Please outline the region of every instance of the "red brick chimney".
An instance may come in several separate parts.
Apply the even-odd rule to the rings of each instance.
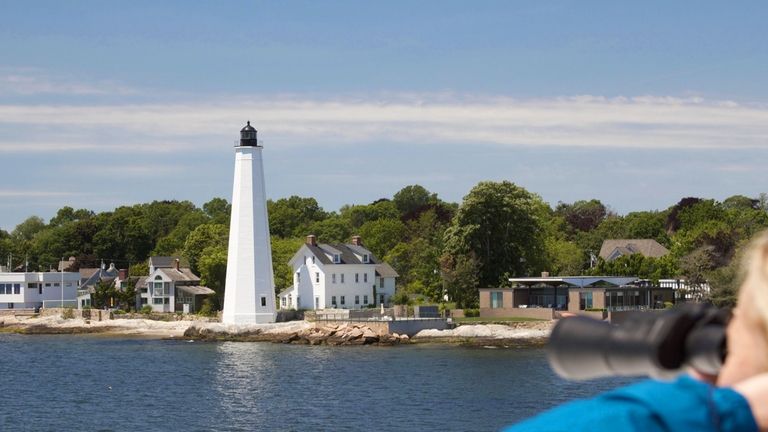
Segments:
[[[128,270],[126,269],[120,269],[119,272],[119,279],[122,280],[126,280],[128,277]]]
[[[351,240],[353,245],[360,246],[362,246],[362,240],[361,236],[357,235],[354,235]]]
[[[306,238],[306,244],[314,246],[317,246],[317,237],[314,235],[308,235]]]

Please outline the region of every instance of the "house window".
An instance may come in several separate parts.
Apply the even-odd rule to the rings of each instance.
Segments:
[[[368,303],[368,295],[364,295],[363,297],[363,301],[366,306]]]
[[[261,296],[261,305],[262,307],[266,307],[266,298],[265,296]]]
[[[51,287],[51,283],[45,283],[45,287]]]
[[[316,272],[315,275],[315,279],[316,283],[319,283],[320,281],[320,276],[319,272]]]
[[[368,281],[367,273],[364,273],[364,283],[367,283]]]
[[[340,282],[343,284],[345,281],[344,275],[342,272],[340,275]]]
[[[153,304],[163,304],[163,298],[153,298]]]
[[[142,305],[146,305],[148,300],[149,299],[142,297],[144,298],[141,298],[140,304]]]
[[[359,273],[355,273],[355,283],[359,283]]]
[[[336,296],[332,296],[331,301],[332,305],[335,306],[336,306],[337,302],[336,300]]]
[[[343,296],[340,296],[340,303],[341,305],[345,305],[345,296],[341,295]]]
[[[14,307],[14,303],[8,303],[7,306],[8,309],[13,309]]]
[[[28,286],[29,289],[37,289],[38,287],[38,283],[29,283]]]
[[[490,296],[491,308],[502,308],[503,306],[503,292],[498,291],[490,292]]]
[[[21,292],[21,284],[14,284],[14,294],[20,294]]]
[[[333,257],[333,262],[338,264],[339,263],[341,262],[339,254],[334,254]]]
[[[335,284],[336,282],[336,275],[334,272],[332,275],[332,283]]]
[[[360,300],[359,295],[355,295],[355,304],[358,305],[360,304]]]
[[[369,260],[369,256],[368,254],[364,254],[363,257],[363,263],[369,263],[370,259]]]
[[[166,297],[162,300],[164,300],[164,304],[166,304],[166,305],[170,303],[170,298]]]
[[[580,298],[580,309],[583,310],[589,309],[593,308],[593,297],[592,292],[582,292],[579,294]],[[610,295],[610,293],[607,294]]]

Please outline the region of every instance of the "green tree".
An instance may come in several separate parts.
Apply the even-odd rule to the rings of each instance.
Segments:
[[[271,239],[273,270],[276,293],[293,285],[293,268],[287,263],[302,245],[304,241],[302,238],[290,238],[284,239],[273,235]]]
[[[598,200],[594,199],[589,201],[577,201],[572,204],[568,204],[560,202],[556,208],[555,213],[563,216],[565,220],[573,230],[582,231],[590,231],[596,228],[604,220],[608,213],[607,208]]]
[[[455,302],[458,308],[477,308],[479,303],[478,291],[479,283],[479,279],[477,271],[479,264],[472,253],[460,255],[444,255],[441,259],[441,264],[444,283],[449,299]]]
[[[464,199],[445,235],[445,252],[457,263],[475,262],[478,266],[477,276],[480,285],[490,287],[505,283],[504,275],[520,276],[539,272],[545,267],[546,263],[542,220],[550,209],[539,197],[508,181],[501,182],[482,182],[475,186]],[[459,260],[458,256],[464,256],[464,260]]]
[[[437,202],[437,195],[428,191],[428,190],[419,185],[411,185],[405,187],[393,195],[392,202],[395,206],[401,215],[415,214],[425,207]]]
[[[203,210],[205,214],[210,220],[211,223],[224,225],[228,226],[230,221],[231,206],[226,199],[217,197],[212,199],[203,205]]]
[[[359,233],[363,239],[365,245],[376,257],[382,257],[391,249],[402,240],[406,230],[405,225],[398,219],[380,219],[364,223],[359,229]]]
[[[201,283],[215,291],[212,307],[217,310],[221,309],[223,305],[226,278],[227,260],[227,247],[219,244],[211,244],[203,249],[198,257],[197,265],[201,279]]]
[[[269,200],[267,203],[269,216],[270,234],[285,238],[295,236],[302,236],[307,234],[307,228],[314,223],[326,219],[328,216],[318,204],[314,198],[305,198],[297,196],[292,196],[288,198],[282,198],[275,201]]]
[[[312,234],[316,235],[319,241],[326,243],[341,243],[348,242],[352,235],[352,228],[346,219],[344,219],[337,215],[332,215],[326,219],[312,224],[307,229],[305,235]]]
[[[219,247],[226,251],[228,244],[229,227],[219,224],[204,224],[198,226],[190,233],[185,242],[182,255],[188,259],[190,266],[193,271],[199,271],[198,262],[202,253],[206,248],[213,247]]]

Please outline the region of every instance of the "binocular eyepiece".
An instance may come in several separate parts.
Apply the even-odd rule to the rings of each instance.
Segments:
[[[687,367],[692,367],[702,373],[716,375],[721,367],[726,355],[725,328],[730,317],[729,311],[702,304],[686,304],[660,313],[646,312],[635,312],[619,325],[615,325],[582,316],[561,319],[552,331],[547,348],[547,354],[550,365],[561,376],[567,379],[582,380],[610,376],[635,376],[646,375],[658,378],[672,377]]]

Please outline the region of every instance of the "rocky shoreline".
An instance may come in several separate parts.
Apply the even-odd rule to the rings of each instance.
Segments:
[[[553,322],[527,322],[504,324],[481,324],[463,325],[451,330],[423,330],[414,335],[379,333],[361,322],[351,322],[336,324],[317,323],[305,321],[295,321],[284,323],[236,326],[204,321],[158,321],[142,319],[124,319],[95,322],[78,319],[64,319],[57,317],[18,319],[5,317],[0,319],[0,332],[32,335],[51,334],[96,334],[122,336],[128,335],[142,337],[204,341],[266,342],[292,344],[342,346],[374,345],[383,346],[434,343],[466,346],[497,347],[539,346],[546,342]]]

